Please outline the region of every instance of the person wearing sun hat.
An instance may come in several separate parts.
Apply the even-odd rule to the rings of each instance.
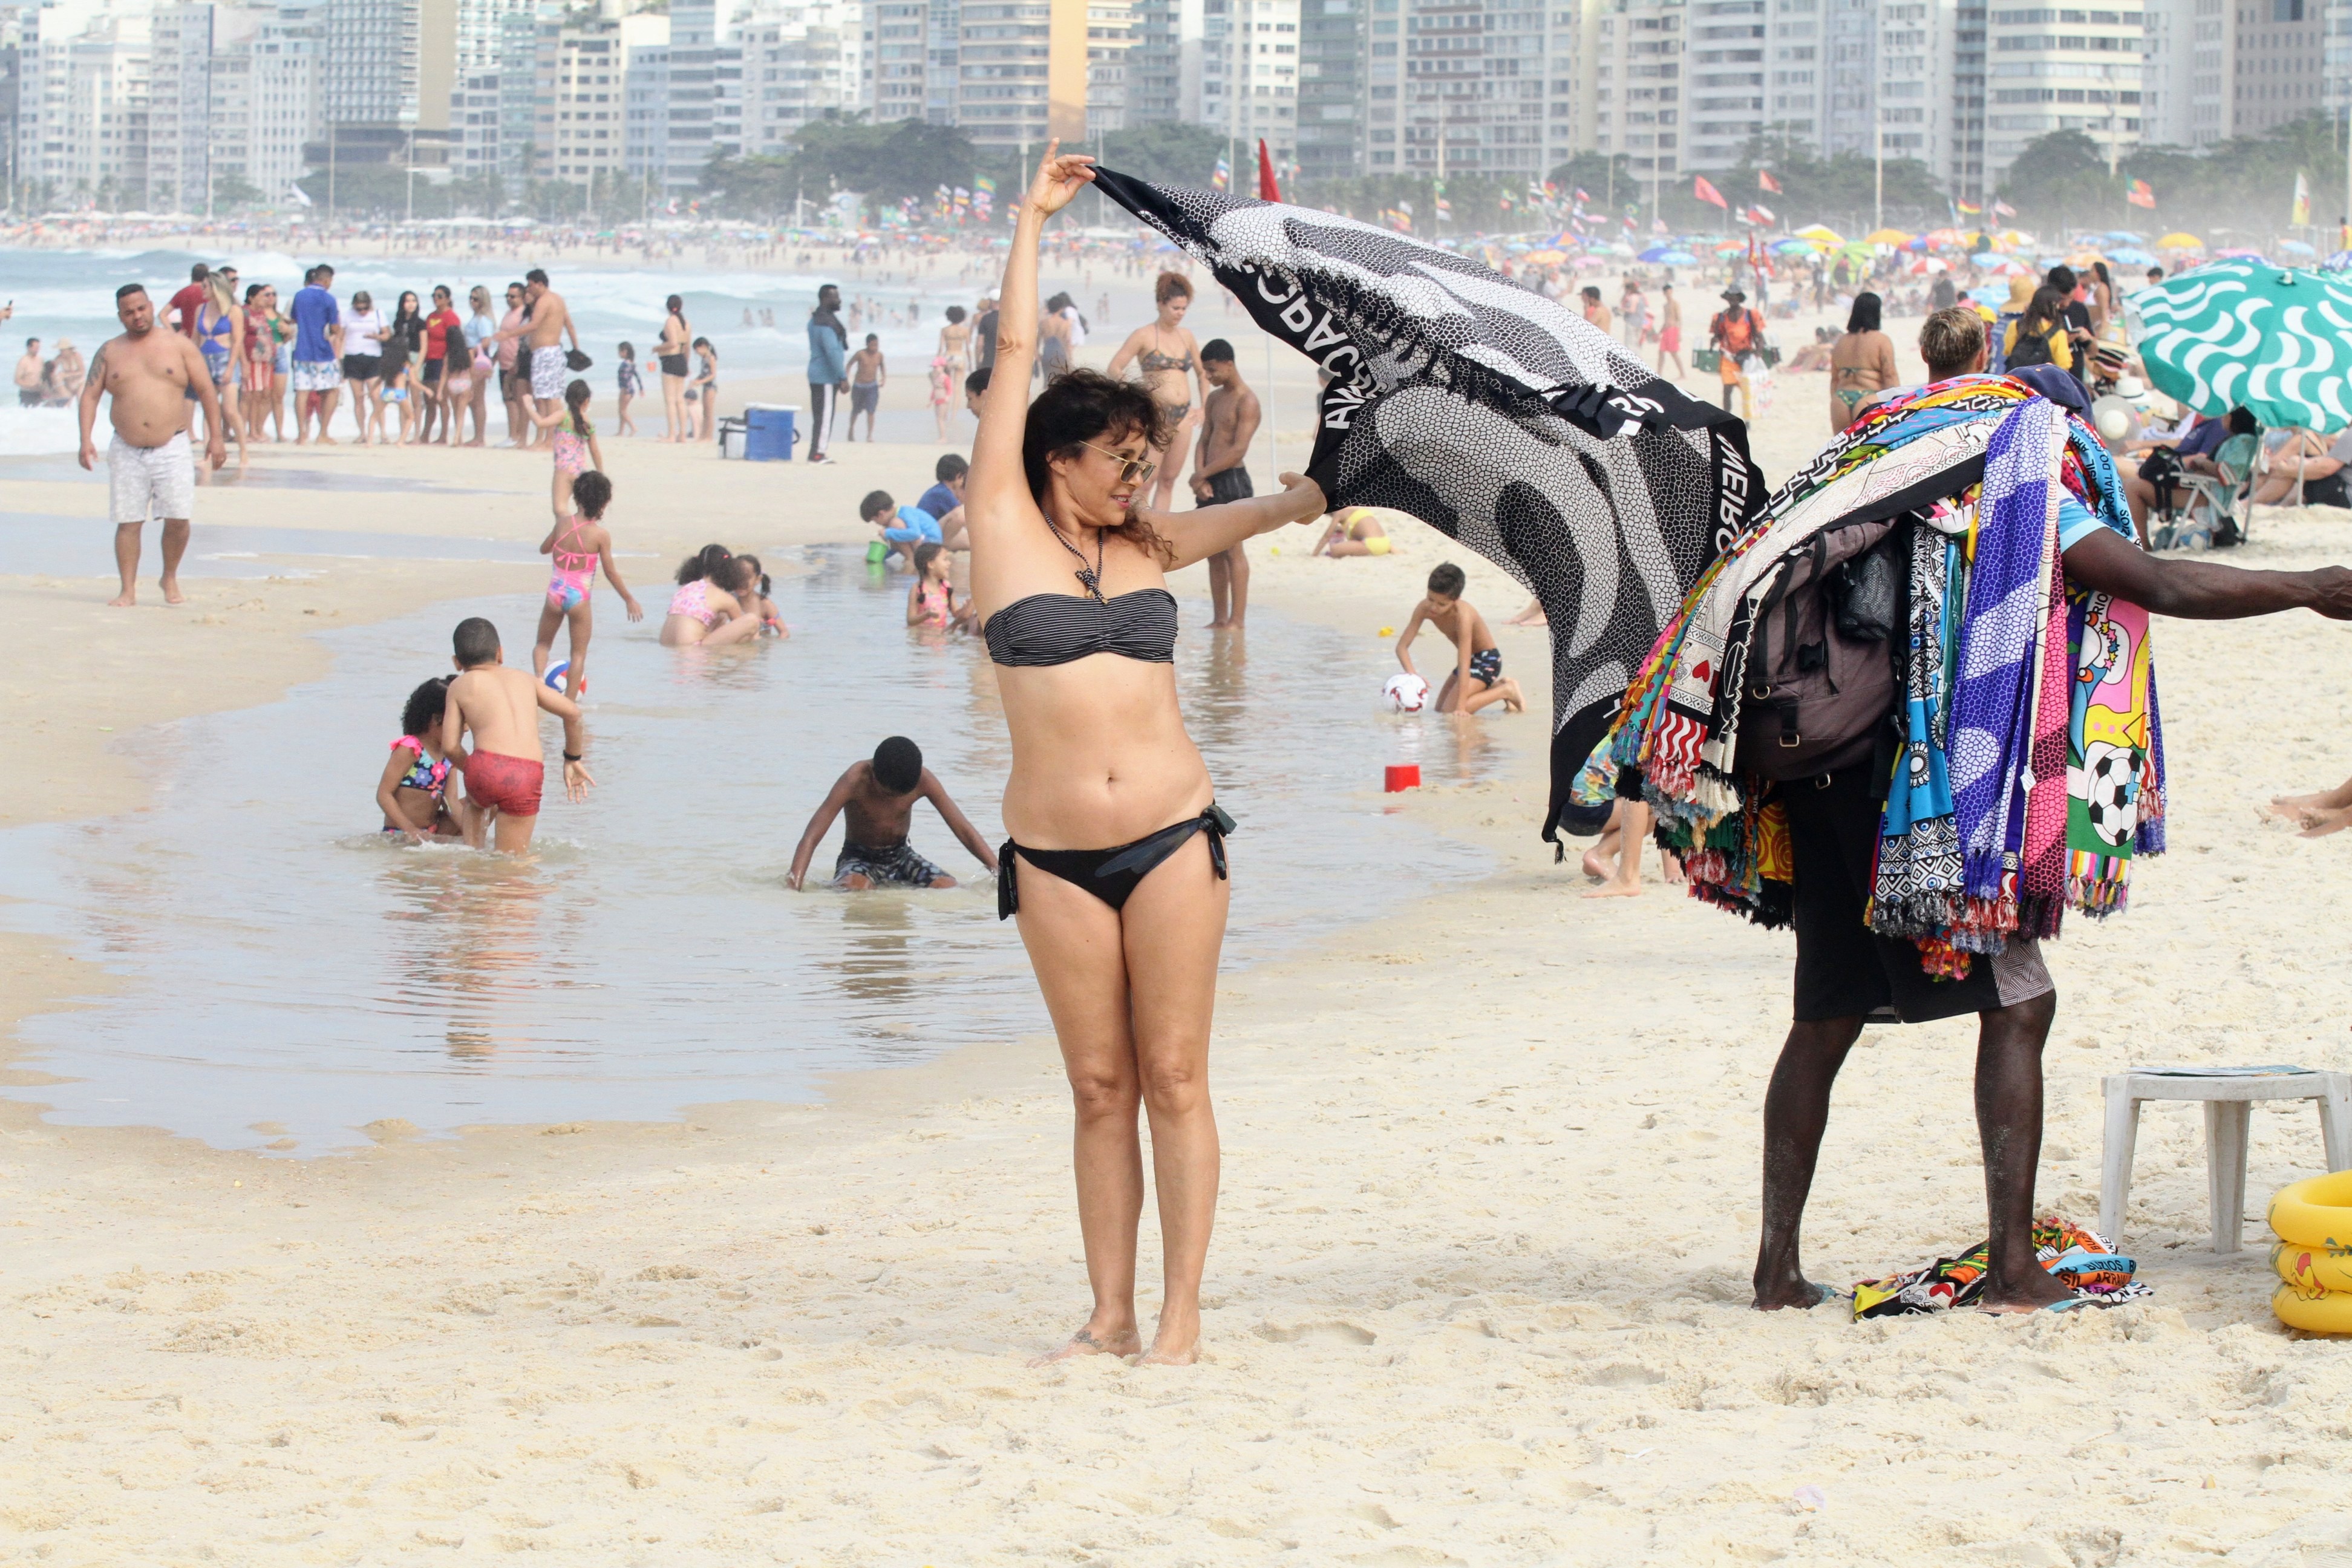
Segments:
[[[1745,305],[1746,292],[1735,285],[1722,291],[1727,309],[1711,318],[1709,337],[1719,355],[1718,371],[1722,387],[1722,405],[1727,412],[1730,410],[1733,388],[1739,389],[1742,419],[1751,418],[1751,391],[1744,362],[1761,348],[1766,330],[1763,319]]]

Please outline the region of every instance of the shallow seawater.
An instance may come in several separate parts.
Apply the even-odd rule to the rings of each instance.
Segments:
[[[551,787],[531,861],[383,842],[372,794],[406,691],[447,667],[448,628],[467,613],[497,620],[513,662],[527,661],[536,605],[508,597],[330,635],[333,672],[268,707],[162,725],[127,742],[160,788],[152,809],[103,821],[0,834],[0,913],[9,925],[54,932],[122,979],[117,993],[26,1022],[22,1066],[69,1080],[15,1090],[68,1123],[158,1126],[222,1145],[317,1152],[360,1143],[365,1123],[397,1117],[432,1132],[478,1123],[664,1118],[693,1104],[743,1099],[809,1100],[823,1072],[919,1060],[956,1045],[1048,1027],[1014,927],[995,920],[993,886],[929,808],[918,807],[913,844],[968,884],[950,891],[791,892],[782,880],[807,816],[839,773],[888,733],[905,733],[992,843],[1008,755],[991,667],[974,640],[911,634],[902,626],[905,584],[845,552],[814,552],[775,589],[792,639],[734,651],[666,650],[601,594],[588,695],[593,797],[574,806]],[[1381,765],[1415,760],[1433,784],[1499,766],[1482,722],[1377,712],[1391,646],[1255,611],[1245,644],[1205,632],[1206,600],[1187,599],[1177,667],[1188,722],[1237,819],[1228,968],[1277,955],[1409,896],[1482,874],[1486,857],[1381,809]],[[831,872],[839,826],[818,853],[813,883]]]
[[[193,577],[257,578],[314,570],[289,560],[355,560],[385,559],[532,563],[545,560],[527,543],[444,535],[277,527],[202,522],[194,526],[181,573]],[[0,511],[0,573],[116,579],[111,525],[102,521],[67,515]],[[149,525],[143,534],[141,582],[151,583],[161,563],[160,525]]]

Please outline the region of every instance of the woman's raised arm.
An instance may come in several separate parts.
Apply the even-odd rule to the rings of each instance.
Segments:
[[[1281,492],[1177,512],[1150,512],[1149,521],[1170,543],[1171,552],[1162,563],[1164,570],[1172,572],[1222,552],[1247,539],[1292,523],[1310,521],[1329,510],[1324,492],[1314,480],[1297,473],[1286,473],[1280,476],[1285,488]]]
[[[1027,492],[1021,455],[1031,374],[1037,351],[1040,306],[1038,291],[1038,248],[1045,220],[1066,205],[1092,177],[1090,156],[1059,154],[1058,141],[1052,142],[1022,204],[999,294],[996,355],[982,401],[968,485],[968,523],[976,536],[983,533],[997,503]]]

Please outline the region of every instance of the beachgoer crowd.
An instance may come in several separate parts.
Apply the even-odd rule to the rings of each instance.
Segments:
[[[158,318],[168,330],[195,344],[218,405],[198,430],[208,438],[215,418],[243,462],[247,443],[486,446],[495,408],[502,416],[504,445],[524,448],[561,440],[550,419],[568,377],[593,365],[566,305],[540,268],[506,285],[496,299],[488,285],[472,285],[460,301],[451,285],[438,284],[383,300],[364,288],[338,295],[332,265],[311,266],[290,296],[268,279],[243,280],[235,266],[197,263]],[[718,349],[688,328],[679,297],[672,295],[654,340],[667,441],[709,441],[717,437]],[[79,353],[62,339],[47,357],[34,339],[16,369],[20,405],[58,405],[79,395],[85,374]],[[633,342],[614,348],[615,436],[637,432],[630,405],[649,392]]]

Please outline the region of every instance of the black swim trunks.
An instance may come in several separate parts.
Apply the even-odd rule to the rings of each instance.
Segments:
[[[1489,648],[1473,654],[1469,666],[1469,674],[1490,688],[1497,683],[1501,676],[1501,658],[1499,648]]]
[[[916,853],[905,839],[891,845],[876,847],[845,841],[836,862],[834,882],[838,886],[853,874],[863,875],[877,886],[929,887],[945,872]]]
[[[2011,938],[2001,955],[1973,957],[1969,974],[1958,980],[1937,980],[1923,972],[1916,944],[1875,934],[1864,919],[1874,873],[1881,808],[1872,786],[1872,763],[1865,763],[1822,775],[1776,785],[1788,816],[1794,877],[1792,921],[1796,942],[1793,1017],[1799,1023],[1859,1016],[1870,1023],[1916,1023],[1989,1011],[2033,998],[2054,989],[2036,941]]]
[[[1209,495],[1202,505],[1222,504],[1253,497],[1255,493],[1252,482],[1245,469],[1238,466],[1208,476]]]

